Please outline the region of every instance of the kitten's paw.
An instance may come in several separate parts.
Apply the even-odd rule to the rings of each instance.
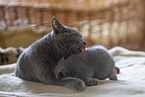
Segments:
[[[91,86],[98,85],[98,79],[93,78],[89,78],[89,77],[85,79],[85,83],[87,86]]]

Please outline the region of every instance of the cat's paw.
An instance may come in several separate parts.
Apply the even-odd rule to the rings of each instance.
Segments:
[[[62,79],[65,80],[66,84],[65,86],[68,88],[69,88],[76,91],[80,91],[84,90],[85,86],[86,86],[83,80],[82,80],[78,78],[69,77],[67,78]]]
[[[75,83],[73,87],[73,90],[77,91],[81,91],[84,90],[85,86],[85,83],[83,81],[79,81]]]
[[[99,85],[98,84],[98,79],[92,78],[88,78],[90,77],[87,78],[84,80],[86,85],[89,86]]]

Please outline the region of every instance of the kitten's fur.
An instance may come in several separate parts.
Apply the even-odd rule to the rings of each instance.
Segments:
[[[55,74],[58,79],[70,77],[74,77],[79,78],[84,81],[86,85],[90,86],[93,85],[97,85],[98,83],[98,79],[102,80],[108,78],[111,80],[117,80],[117,78],[115,70],[115,63],[112,57],[108,52],[107,49],[102,46],[95,46],[91,47],[81,53],[75,55],[71,55],[68,59],[64,60],[63,57],[58,63],[58,64],[55,69]]]
[[[70,77],[60,79],[56,78],[55,73],[54,75],[54,70],[59,60],[63,57],[67,58],[68,57],[73,54],[80,53],[82,48],[83,49],[84,49],[86,45],[85,41],[82,39],[82,35],[77,31],[74,29],[64,26],[54,17],[52,20],[52,27],[53,31],[50,33],[49,33],[39,40],[38,40],[35,42],[24,51],[20,56],[17,62],[17,65],[15,69],[15,75],[25,80],[41,82],[45,84],[53,85],[57,85],[67,87],[77,91],[84,89],[85,85],[83,81],[82,80],[78,78]]]

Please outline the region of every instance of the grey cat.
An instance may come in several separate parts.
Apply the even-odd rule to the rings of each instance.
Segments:
[[[57,65],[58,61],[63,57],[67,59],[70,55],[79,53],[85,49],[86,44],[82,37],[82,36],[77,30],[67,27],[63,25],[54,17],[53,16],[52,23],[52,31],[53,32],[49,33],[39,40],[38,40],[31,45],[22,53],[18,59],[16,68],[15,69],[15,74],[16,76],[25,80],[37,82],[41,82],[45,84],[51,85],[55,85],[62,86],[78,91],[84,89],[85,85],[85,84],[82,80],[78,78],[70,77],[60,79],[56,78],[55,73],[54,75],[54,70]]]
[[[92,46],[94,47],[89,47],[87,50],[75,55],[72,55],[68,58],[66,60],[63,58],[59,61],[57,67],[56,65],[55,71],[54,71],[57,78],[60,79],[69,77],[73,77],[78,78],[84,81],[86,85],[90,86],[99,84],[98,83],[98,79],[103,80],[107,78],[109,78],[111,80],[117,80],[117,78],[115,68],[115,64],[114,60],[111,55],[110,55],[105,47],[101,46]]]

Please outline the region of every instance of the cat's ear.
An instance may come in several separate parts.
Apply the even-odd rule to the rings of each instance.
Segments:
[[[66,28],[56,19],[58,18],[53,17],[52,20],[52,29],[55,34],[60,34],[58,33],[64,32],[62,31]]]

